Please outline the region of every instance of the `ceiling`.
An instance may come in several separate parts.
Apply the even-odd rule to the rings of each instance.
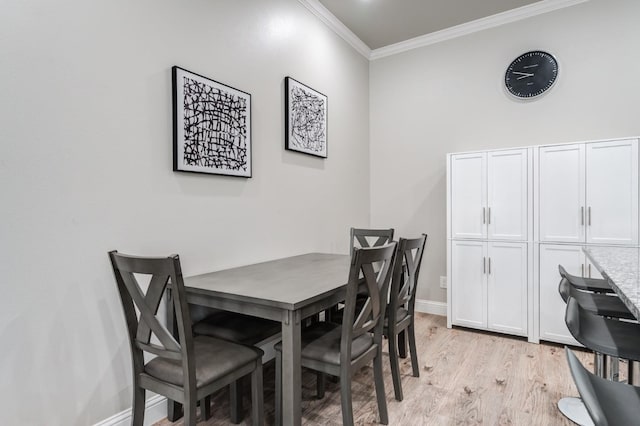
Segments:
[[[320,0],[318,1],[372,50],[390,45],[423,35],[432,33],[535,3],[540,3],[540,0]]]

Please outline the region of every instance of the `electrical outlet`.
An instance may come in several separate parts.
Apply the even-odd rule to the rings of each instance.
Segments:
[[[447,277],[445,276],[440,276],[440,288],[447,288]]]

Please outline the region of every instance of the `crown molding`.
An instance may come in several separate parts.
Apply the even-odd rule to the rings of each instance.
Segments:
[[[346,41],[358,52],[368,59],[369,59],[372,50],[350,30],[317,0],[298,0],[302,4],[331,29],[342,38]]]
[[[369,59],[373,60],[385,57],[448,40],[491,28],[525,19],[549,12],[583,3],[589,0],[543,0],[536,3],[469,22],[439,31],[431,33],[370,51]]]

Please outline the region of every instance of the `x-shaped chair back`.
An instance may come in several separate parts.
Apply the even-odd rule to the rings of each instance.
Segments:
[[[392,242],[383,246],[377,247],[356,249],[352,260],[347,288],[343,320],[341,343],[341,356],[350,361],[351,347],[351,342],[359,336],[374,331],[374,338],[377,342],[381,340],[383,321],[386,305],[386,295],[388,291],[395,258],[397,242]],[[365,304],[358,310],[356,303],[357,295],[366,295]]]
[[[143,351],[165,358],[182,361],[185,377],[193,378],[195,384],[195,369],[193,365],[193,338],[188,306],[185,300],[183,279],[178,254],[163,258],[150,258],[125,255],[113,250],[109,253],[127,324],[133,357],[135,373],[142,373],[144,366]],[[159,321],[158,310],[167,285],[171,287],[178,333],[180,342],[176,340],[171,332]],[[147,275],[151,278],[145,293],[142,289],[135,275]],[[151,343],[152,334],[158,339],[159,344]]]
[[[389,243],[393,240],[394,230],[393,228],[387,229],[368,229],[350,228],[350,241],[351,255],[353,256],[355,248],[365,248],[382,246]]]
[[[421,263],[423,256],[427,238],[427,234],[422,234],[420,238],[410,239],[400,238],[398,245],[398,252],[394,270],[391,288],[389,315],[391,318],[395,314],[400,307],[405,306],[409,313],[413,314],[415,303],[416,291]]]

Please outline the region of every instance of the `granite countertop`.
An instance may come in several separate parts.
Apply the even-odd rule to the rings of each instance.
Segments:
[[[604,277],[609,278],[612,286],[618,295],[628,308],[636,317],[640,319],[640,248],[618,247],[585,247],[584,250],[587,256]]]

